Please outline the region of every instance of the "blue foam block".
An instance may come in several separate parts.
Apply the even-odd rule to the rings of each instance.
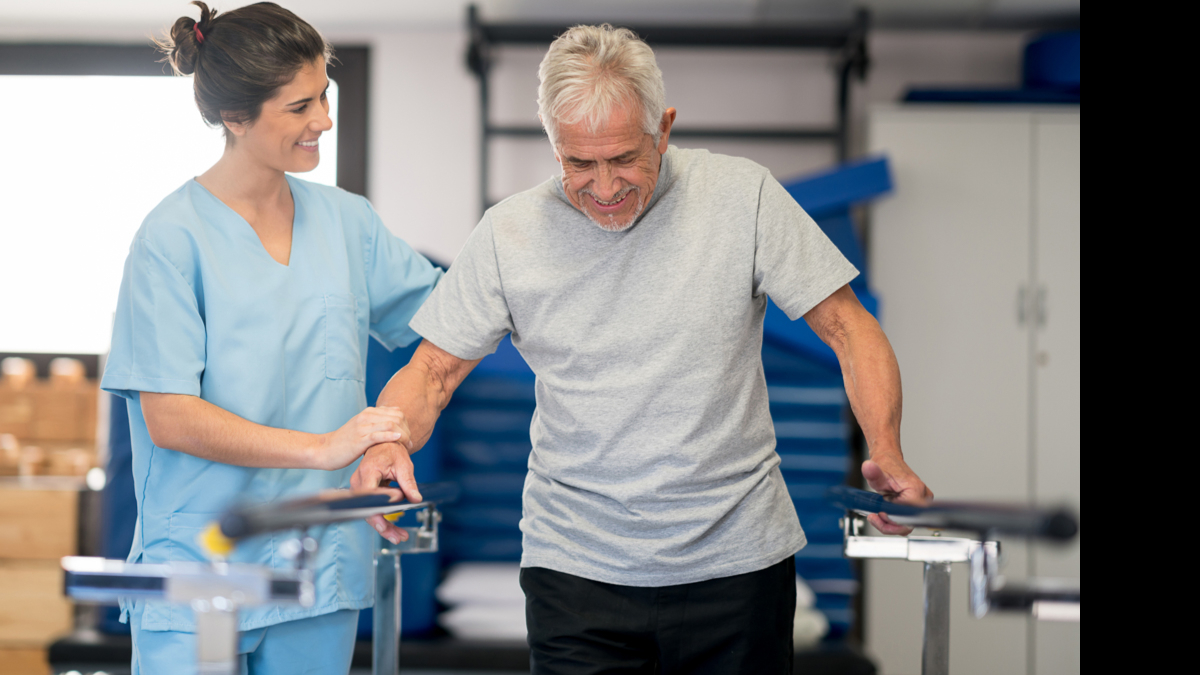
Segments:
[[[846,211],[849,207],[878,197],[891,191],[893,186],[887,157],[875,156],[842,164],[831,169],[789,181],[783,185],[795,200],[815,219],[820,221],[821,216],[831,213]]]
[[[1026,89],[1046,89],[1078,93],[1080,89],[1080,30],[1046,33],[1033,40],[1025,47],[1023,65],[1023,84]]]

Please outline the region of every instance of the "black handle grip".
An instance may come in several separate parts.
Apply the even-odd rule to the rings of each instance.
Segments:
[[[897,523],[913,526],[971,531],[985,535],[1004,534],[1033,537],[1057,541],[1069,541],[1078,533],[1078,521],[1074,514],[1065,508],[1043,509],[1024,506],[985,503],[933,502],[925,506],[898,504],[888,501],[878,494],[843,486],[835,486],[827,491],[826,498],[833,505],[842,509],[867,513],[885,513]]]
[[[444,482],[417,485],[424,500],[418,504],[407,502],[394,502],[389,494],[324,495],[259,505],[234,507],[221,516],[219,522],[221,533],[231,539],[239,539],[264,533],[360,519],[369,515],[384,514],[455,501],[461,491],[456,483]]]

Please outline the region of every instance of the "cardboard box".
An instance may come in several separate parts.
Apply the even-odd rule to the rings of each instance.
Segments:
[[[50,672],[50,665],[48,659],[48,650],[43,647],[13,646],[6,646],[0,642],[0,675],[44,675]]]
[[[24,444],[36,444],[48,442],[72,442],[88,448],[95,442],[99,391],[98,382],[81,378],[58,376],[50,379],[16,382],[11,378],[0,379],[0,434],[13,434]]]
[[[11,434],[20,439],[30,438],[33,427],[34,411],[33,400],[26,389],[15,389],[0,382],[0,434]]]
[[[78,493],[73,490],[42,490],[0,486],[0,560],[36,560],[51,561],[57,565],[60,557],[76,554],[78,537]],[[0,596],[0,605],[5,602]]]
[[[73,629],[73,604],[63,595],[63,573],[59,561],[50,561],[0,561],[0,647],[20,647],[43,648],[62,635]]]

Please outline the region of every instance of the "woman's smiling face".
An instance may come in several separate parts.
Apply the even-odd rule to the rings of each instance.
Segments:
[[[258,163],[280,171],[298,173],[311,171],[316,168],[320,160],[318,139],[322,133],[332,128],[326,91],[329,85],[324,58],[319,58],[300,69],[290,82],[282,86],[273,97],[264,102],[258,118],[249,124],[226,123],[240,151],[249,153]]]

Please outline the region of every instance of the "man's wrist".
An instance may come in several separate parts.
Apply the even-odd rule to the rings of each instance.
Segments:
[[[374,454],[396,452],[402,452],[407,455],[409,452],[405,446],[396,442],[385,442],[371,446],[364,454],[370,453]]]
[[[898,444],[882,444],[877,446],[871,446],[869,449],[869,459],[877,462],[879,461],[892,459],[893,460],[904,461],[902,452]]]

